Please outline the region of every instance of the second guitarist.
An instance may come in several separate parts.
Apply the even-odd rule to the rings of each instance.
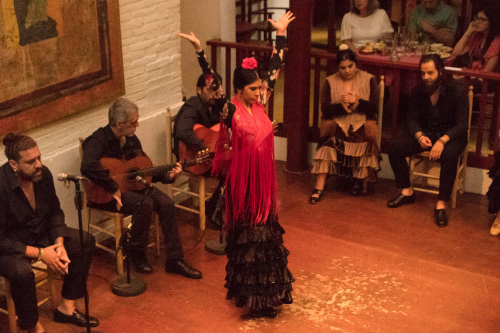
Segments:
[[[234,105],[226,99],[222,89],[222,79],[220,75],[213,70],[207,60],[198,38],[192,33],[190,34],[178,33],[179,36],[189,41],[195,49],[199,64],[203,72],[199,77],[196,85],[197,95],[189,98],[181,108],[175,118],[173,133],[174,139],[174,152],[179,161],[179,142],[183,142],[188,148],[195,152],[209,148],[194,132],[194,127],[198,124],[211,129],[215,125],[219,124],[222,117],[229,128],[232,122],[232,117],[235,111]],[[215,225],[221,225],[220,215],[212,213],[221,207],[216,207],[219,196],[221,192],[221,186],[225,181],[221,181],[211,198],[206,202],[206,215]],[[210,176],[211,170],[208,170],[206,176]]]
[[[148,187],[139,191],[129,191],[121,193],[116,182],[110,176],[109,171],[102,169],[101,158],[127,159],[131,155],[136,156],[138,151],[142,153],[142,145],[135,133],[136,129],[139,125],[139,114],[137,105],[124,98],[118,98],[111,106],[108,114],[109,122],[107,126],[99,128],[83,142],[83,155],[81,167],[81,173],[96,185],[112,195],[114,199],[104,204],[92,204],[96,208],[111,211],[119,211],[124,214],[132,216],[131,239],[131,251],[130,255],[132,263],[138,272],[145,273],[152,273],[152,267],[147,260],[146,253],[151,220],[153,211],[158,213],[167,253],[167,259],[165,268],[167,272],[179,274],[188,278],[197,279],[202,277],[201,272],[192,267],[184,261],[182,246],[176,219],[175,205],[172,199],[155,187]],[[153,182],[172,183],[181,171],[181,167],[179,166],[161,177],[153,177]]]

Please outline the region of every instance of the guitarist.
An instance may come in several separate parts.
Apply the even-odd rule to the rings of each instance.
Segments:
[[[179,161],[179,141],[183,142],[190,149],[196,151],[203,150],[207,148],[201,139],[197,137],[194,131],[194,125],[199,124],[209,128],[220,123],[221,116],[224,120],[226,126],[230,127],[232,122],[232,116],[235,111],[234,105],[226,99],[222,89],[222,79],[220,75],[213,70],[207,60],[198,38],[192,33],[190,34],[178,33],[179,36],[189,41],[195,49],[199,64],[202,69],[203,73],[198,79],[196,86],[197,88],[197,95],[188,99],[176,115],[173,132],[174,138],[174,153]],[[225,182],[220,182],[212,197],[206,204],[206,214],[211,220],[221,189],[221,185]],[[211,221],[219,225],[221,221]],[[209,170],[206,176],[210,176],[211,170]]]
[[[153,210],[158,213],[167,251],[166,272],[183,275],[188,278],[197,279],[202,277],[201,272],[192,267],[184,261],[181,241],[176,220],[175,205],[172,199],[155,187],[149,187],[137,192],[129,191],[121,193],[115,180],[111,178],[108,171],[103,169],[101,165],[101,157],[120,159],[137,152],[142,153],[142,145],[135,133],[136,129],[139,125],[139,114],[137,105],[124,98],[118,98],[111,106],[108,114],[109,124],[97,130],[83,142],[83,155],[81,167],[81,173],[96,185],[112,195],[113,199],[107,203],[103,204],[90,203],[93,207],[110,211],[117,211],[132,216],[131,239],[130,243],[131,247],[130,254],[132,263],[138,272],[147,274],[152,272],[152,267],[147,261],[146,252],[151,219]],[[153,177],[153,182],[172,183],[182,170],[178,163],[176,168],[162,177]]]

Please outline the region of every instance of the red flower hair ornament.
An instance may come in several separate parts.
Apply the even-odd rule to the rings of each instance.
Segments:
[[[250,58],[245,58],[242,63],[242,67],[245,69],[253,69],[257,67],[257,60],[252,57]]]

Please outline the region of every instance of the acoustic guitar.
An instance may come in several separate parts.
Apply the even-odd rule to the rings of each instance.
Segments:
[[[143,151],[138,151],[127,155],[120,159],[104,157],[100,159],[100,163],[103,170],[108,171],[111,178],[116,181],[121,192],[134,191],[139,191],[144,189],[154,176],[163,176],[169,171],[176,167],[175,163],[158,166],[155,167],[149,157]],[[94,203],[101,204],[109,202],[113,200],[113,196],[102,188],[91,182],[86,187],[88,200]],[[209,153],[207,150],[198,152],[192,159],[179,162],[184,169],[194,165],[205,163],[213,157],[214,153]],[[135,179],[139,176],[142,178]]]
[[[193,131],[198,138],[203,141],[204,145],[208,147],[211,152],[215,152],[220,129],[220,124],[217,124],[209,128],[199,124],[195,124]],[[179,160],[189,160],[194,158],[198,152],[186,146],[186,144],[179,140]],[[203,163],[197,164],[187,168],[187,170],[193,174],[199,175],[203,174],[211,169],[212,165],[212,160],[211,159]],[[273,131],[276,132],[280,124],[274,120],[272,122],[273,127]]]
[[[219,134],[220,124],[217,124],[209,128],[199,124],[196,124],[193,131],[198,138],[203,141],[204,145],[212,152],[216,151],[216,145]],[[194,158],[198,153],[198,152],[186,146],[186,144],[179,140],[179,160],[190,160]],[[199,175],[203,174],[211,169],[212,165],[212,160],[207,160],[203,163],[197,164],[186,168],[186,170],[193,174]]]

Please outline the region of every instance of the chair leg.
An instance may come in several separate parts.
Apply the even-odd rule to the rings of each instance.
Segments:
[[[114,219],[115,225],[115,242],[116,246],[115,249],[117,249],[119,245],[119,241],[122,235],[123,216],[119,213],[115,213]],[[118,274],[123,274],[124,271],[123,266],[123,253],[121,249],[117,254],[116,256],[117,264],[117,270]]]
[[[205,195],[206,197],[205,190],[205,177],[201,176],[203,177],[200,177],[199,188],[199,214],[200,228],[201,230],[205,230]]]
[[[10,333],[17,333],[17,323],[16,316],[15,307],[10,291],[10,283],[6,278],[5,281],[5,288],[6,296],[7,308],[9,320]]]
[[[155,255],[158,256],[160,255],[160,234],[159,217],[156,213],[153,214],[153,218],[155,233]]]
[[[414,178],[413,174],[415,170],[415,160],[411,155],[409,158],[409,166],[410,182],[413,187],[414,184]]]
[[[56,303],[57,297],[57,293],[55,283],[55,275],[53,271],[51,269],[47,268],[47,276],[49,289],[50,297],[49,302],[52,309],[55,309],[57,306],[57,301]]]

